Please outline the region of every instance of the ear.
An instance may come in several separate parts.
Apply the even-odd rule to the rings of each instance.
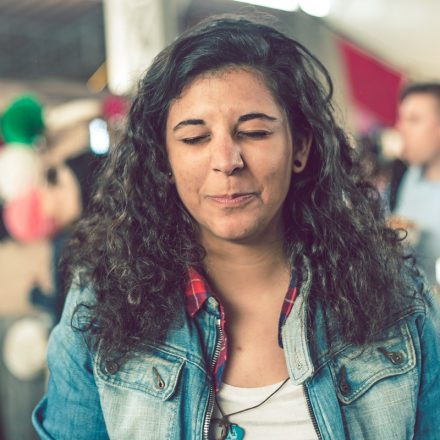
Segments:
[[[292,169],[293,173],[299,173],[303,171],[307,163],[313,138],[311,133],[306,137],[305,137],[299,145],[294,145],[294,149]]]

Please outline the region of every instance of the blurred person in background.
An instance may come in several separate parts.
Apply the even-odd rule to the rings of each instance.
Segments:
[[[440,83],[413,83],[403,90],[400,101],[397,126],[403,138],[403,153],[402,158],[408,169],[400,166],[397,175],[392,184],[392,198],[395,202],[391,224],[407,229],[412,239],[414,252],[429,281],[433,286],[437,282],[436,278],[435,263],[440,256]]]
[[[359,155],[358,159],[361,173],[367,181],[373,185],[379,192],[384,201],[387,205],[388,192],[390,181],[391,162],[383,157],[381,151],[381,145],[380,145],[376,135],[363,135],[357,140],[356,144]]]
[[[48,357],[50,376],[47,394],[34,411],[33,422],[41,439],[293,439],[437,439],[440,410],[440,329],[438,305],[421,281],[416,268],[404,258],[397,232],[386,226],[377,192],[357,176],[348,139],[335,122],[331,103],[332,85],[326,69],[303,46],[268,25],[240,17],[212,18],[186,33],[158,55],[141,82],[128,117],[128,128],[121,143],[110,153],[88,215],[80,223],[68,248],[71,287],[61,321],[51,334]]]
[[[59,321],[64,303],[66,293],[62,275],[59,268],[60,261],[63,250],[70,236],[72,225],[87,211],[93,187],[103,158],[87,150],[77,155],[68,158],[61,164],[47,168],[46,183],[41,189],[42,207],[45,217],[49,218],[55,223],[57,232],[51,239],[53,249],[51,270],[53,284],[52,289],[47,290],[38,285],[34,285],[30,292],[30,300],[32,304],[48,312],[54,325]]]

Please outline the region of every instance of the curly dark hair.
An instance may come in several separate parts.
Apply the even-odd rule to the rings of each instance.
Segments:
[[[242,17],[223,17],[211,19],[186,32],[157,56],[141,81],[129,113],[126,132],[122,141],[110,154],[89,214],[78,226],[68,250],[70,277],[80,269],[96,294],[96,303],[86,305],[89,318],[87,328],[95,336],[107,357],[123,356],[135,350],[142,340],[163,340],[171,326],[179,325],[189,267],[203,268],[205,252],[197,238],[197,225],[182,204],[167,174],[169,169],[165,143],[165,127],[170,104],[194,78],[201,74],[235,66],[259,73],[279,104],[285,109],[295,141],[313,137],[307,168],[291,184],[283,209],[285,228],[285,249],[293,267],[300,267],[304,255],[310,261],[313,271],[310,305],[318,298],[328,304],[345,340],[360,343],[370,340],[386,320],[404,287],[400,273],[403,256],[397,233],[386,226],[377,192],[359,178],[352,148],[343,130],[335,123],[331,101],[332,84],[326,69],[305,47],[268,25]]]

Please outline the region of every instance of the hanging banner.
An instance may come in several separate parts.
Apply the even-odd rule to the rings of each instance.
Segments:
[[[401,72],[396,71],[379,60],[346,40],[338,39],[337,42],[345,66],[350,93],[353,103],[363,115],[376,123],[386,126],[393,126],[396,120],[399,94],[404,78]]]

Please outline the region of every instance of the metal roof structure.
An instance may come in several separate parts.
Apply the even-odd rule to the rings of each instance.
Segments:
[[[56,77],[62,79],[78,81],[83,81],[90,77],[105,60],[105,53],[103,9],[101,0],[0,0],[0,78],[19,80]]]

